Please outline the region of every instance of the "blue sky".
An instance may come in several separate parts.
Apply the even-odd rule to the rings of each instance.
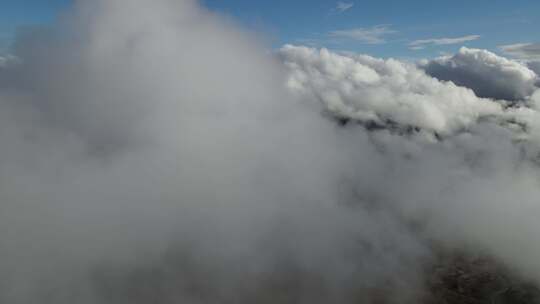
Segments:
[[[244,0],[202,0],[205,6],[213,10],[233,17],[246,27],[262,34],[275,48],[286,43],[324,46],[333,49],[366,53],[382,57],[415,58],[435,56],[447,52],[453,52],[462,45],[489,49],[495,51],[501,45],[540,41],[540,35],[537,30],[540,26],[540,0],[483,0],[467,1],[463,0],[445,1],[423,0],[379,0],[375,1],[359,0],[330,1],[324,0],[271,0],[266,1]],[[6,49],[17,27],[50,22],[72,0],[2,0],[2,9],[0,13],[0,48]]]
[[[50,0],[46,1],[40,0],[0,0],[0,49],[5,49],[13,37],[14,33],[18,27],[29,25],[44,24],[52,21],[57,14],[65,7],[69,5],[70,0]]]

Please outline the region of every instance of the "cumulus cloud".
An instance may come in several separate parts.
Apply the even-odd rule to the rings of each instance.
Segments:
[[[413,66],[392,59],[384,60],[362,55],[339,55],[323,49],[319,50],[304,47],[286,46],[279,52],[290,71],[289,87],[309,100],[319,100],[334,117],[358,121],[370,130],[370,137],[390,167],[395,169],[384,183],[384,192],[375,191],[378,202],[389,202],[416,221],[421,213],[426,216],[428,230],[445,243],[464,242],[476,248],[484,248],[530,276],[538,278],[538,265],[532,254],[525,254],[511,245],[514,236],[523,247],[535,229],[527,210],[536,210],[540,207],[534,197],[537,193],[538,170],[539,134],[538,90],[524,104],[508,108],[493,100],[480,98],[469,89],[432,78]],[[514,227],[507,230],[498,224],[496,218],[506,221],[516,221]],[[429,136],[432,131],[447,135],[441,141]],[[414,132],[402,132],[412,125],[418,129]],[[538,251],[540,247],[527,245],[527,250]],[[374,121],[380,126],[375,128],[365,121]],[[510,197],[519,197],[516,202]],[[382,189],[375,186],[371,189]]]
[[[332,31],[328,33],[328,36],[339,39],[344,39],[353,40],[364,43],[369,44],[381,44],[386,42],[385,36],[392,34],[397,32],[391,29],[388,25],[379,25],[369,28],[358,28],[339,30]]]
[[[444,134],[450,134],[474,124],[480,118],[500,114],[501,105],[490,100],[478,98],[471,90],[457,86],[451,83],[444,83],[432,78],[413,65],[392,59],[384,60],[362,55],[356,56],[340,55],[329,51],[288,45],[281,49],[280,53],[291,72],[288,84],[293,90],[313,94],[314,98],[321,100],[327,110],[337,116],[383,125],[390,121],[403,125],[417,127]]]
[[[417,40],[413,41],[409,43],[409,48],[415,50],[423,49],[428,45],[445,45],[458,44],[479,39],[482,36],[478,35],[470,35],[466,36],[453,38],[437,38]]]
[[[277,299],[282,303],[376,303],[381,285],[390,303],[418,303],[422,292],[422,268],[432,260],[432,243],[459,249],[472,244],[474,250],[498,257],[521,273],[540,281],[538,223],[538,94],[534,93],[523,106],[506,109],[496,102],[476,97],[471,90],[432,78],[411,64],[359,55],[339,55],[323,50],[286,46],[276,59],[252,35],[200,7],[195,1],[96,0],[79,2],[57,23],[21,33],[14,47],[16,61],[0,68],[0,244],[0,303],[267,303]],[[372,130],[358,124],[339,125],[328,113],[385,124]],[[391,126],[417,126],[418,132],[394,132]],[[432,132],[447,134],[438,140]]]
[[[377,209],[346,207],[355,203],[355,171],[350,170],[350,160],[361,166],[373,166],[351,147],[370,141],[364,133],[354,135],[337,127],[316,109],[293,98],[283,85],[284,71],[279,61],[268,53],[251,35],[189,1],[101,0],[80,2],[56,24],[22,32],[13,48],[19,61],[0,69],[0,190],[0,302],[5,303],[176,303],[263,303],[279,295],[285,303],[368,302],[374,286],[391,281],[401,300],[411,301],[420,287],[419,259],[429,256],[426,244],[411,234],[407,224],[391,214]],[[377,155],[372,148],[365,155]]]
[[[520,62],[502,57],[486,50],[472,49],[462,47],[457,54],[450,56],[445,56],[422,63],[421,68],[425,70],[428,74],[442,80],[451,81],[458,85],[470,88],[479,96],[488,98],[501,99],[513,101],[524,100],[533,93],[536,88],[535,84],[538,80],[537,74]]]

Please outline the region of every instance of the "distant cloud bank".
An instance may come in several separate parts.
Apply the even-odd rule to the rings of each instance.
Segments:
[[[522,59],[533,60],[540,60],[540,43],[519,43],[517,44],[504,45],[499,47],[503,52],[511,56]]]
[[[413,50],[417,50],[422,49],[429,45],[445,45],[458,44],[479,39],[482,36],[478,35],[469,35],[467,36],[451,38],[438,38],[426,39],[416,40],[409,43],[409,48]]]
[[[360,42],[368,44],[381,44],[386,42],[385,36],[398,32],[392,29],[391,29],[389,25],[378,25],[373,27],[367,28],[356,28],[332,31],[328,33],[328,36],[333,38],[342,39],[354,40]]]

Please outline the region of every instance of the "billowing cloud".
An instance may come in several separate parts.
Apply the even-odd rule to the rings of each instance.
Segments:
[[[538,91],[511,109],[491,100],[478,98],[471,90],[432,78],[411,64],[359,55],[338,55],[328,51],[288,46],[273,57],[250,34],[202,8],[195,1],[100,0],[79,2],[56,23],[20,34],[14,47],[17,60],[0,70],[0,303],[100,304],[105,303],[269,303],[380,303],[381,297],[389,303],[418,303],[423,295],[424,267],[435,259],[434,246],[495,256],[520,274],[540,282],[538,221],[539,173]],[[335,124],[335,115],[382,124],[380,129],[358,124]],[[411,132],[396,132],[411,127]]]
[[[364,43],[369,44],[381,44],[386,42],[385,36],[392,34],[397,32],[391,29],[388,25],[379,25],[369,28],[358,28],[339,30],[332,31],[328,33],[328,36],[339,39],[344,39],[353,40]]]
[[[430,75],[442,80],[451,81],[458,85],[467,87],[472,89],[478,96],[482,97],[515,101],[524,99],[531,95],[536,88],[535,85],[538,79],[536,73],[520,62],[502,57],[485,50],[473,49],[462,47],[456,55],[441,57],[421,64],[421,67]]]
[[[280,53],[291,72],[289,86],[297,91],[313,94],[313,98],[321,100],[325,107],[336,116],[384,125],[389,121],[403,125],[417,127],[444,134],[449,134],[474,124],[478,119],[500,113],[502,106],[492,101],[479,98],[470,90],[450,83],[444,83],[432,78],[413,65],[397,61],[393,59],[383,60],[365,56],[349,56],[332,53],[325,49],[319,50],[303,47],[297,47],[288,45],[281,49]]]
[[[447,242],[464,242],[475,248],[483,248],[533,277],[538,277],[540,269],[533,256],[510,245],[513,237],[521,238],[520,244],[525,245],[535,229],[532,218],[525,215],[528,211],[540,208],[534,197],[539,173],[540,129],[539,118],[540,90],[513,107],[500,106],[506,103],[477,97],[472,90],[430,77],[414,66],[391,59],[384,60],[362,55],[340,55],[323,49],[319,50],[304,47],[286,46],[279,52],[290,72],[288,86],[308,100],[318,100],[333,117],[360,122],[370,133],[370,138],[394,171],[386,177],[382,192],[375,190],[377,201],[395,203],[401,214],[406,214],[414,221],[423,213],[426,217],[430,231]],[[494,222],[495,218],[517,222],[512,233]],[[429,136],[433,131],[443,134],[442,141]],[[540,246],[527,246],[528,250],[540,251]],[[346,123],[345,128],[357,125]],[[370,171],[369,176],[379,176]],[[519,198],[513,201],[514,194]],[[372,189],[381,189],[374,185]]]
[[[0,246],[0,303],[217,303],[221,302],[260,303],[279,297],[286,303],[369,302],[374,286],[391,282],[400,299],[414,298],[421,287],[420,259],[429,255],[425,242],[409,233],[406,222],[378,208],[356,207],[355,170],[350,170],[350,160],[367,169],[376,151],[370,147],[363,158],[351,147],[370,143],[363,131],[354,136],[319,114],[319,107],[296,100],[282,84],[286,76],[280,62],[266,51],[251,35],[199,7],[192,1],[101,0],[80,2],[56,24],[21,33],[14,47],[18,62],[0,69]]]
[[[467,36],[451,38],[438,38],[426,39],[416,40],[409,43],[409,48],[415,50],[422,49],[429,45],[445,45],[458,44],[479,39],[482,36],[478,35],[469,35]]]

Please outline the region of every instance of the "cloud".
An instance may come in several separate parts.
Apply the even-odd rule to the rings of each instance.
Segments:
[[[358,155],[355,146],[367,146],[370,140],[362,130],[356,135],[337,129],[333,121],[320,115],[320,107],[297,100],[282,84],[286,78],[281,63],[258,44],[257,38],[190,1],[101,0],[80,1],[55,24],[25,31],[16,38],[14,53],[21,61],[0,69],[0,248],[0,303],[146,303],[154,301],[161,303],[263,303],[278,296],[286,303],[326,303],[369,302],[373,286],[391,283],[400,300],[414,298],[420,287],[419,259],[429,255],[425,242],[413,236],[400,218],[376,208],[355,207],[356,170],[350,170],[351,162],[362,171],[374,165],[368,161],[377,154],[371,147]]]
[[[414,222],[423,213],[427,222],[421,221],[430,236],[446,244],[465,243],[474,248],[481,248],[519,269],[525,274],[540,281],[540,272],[534,252],[540,252],[540,248],[527,240],[537,240],[535,218],[526,214],[539,208],[535,197],[538,193],[537,181],[540,176],[537,156],[540,149],[540,129],[538,109],[540,90],[519,104],[509,107],[502,102],[477,97],[472,90],[430,77],[413,65],[391,59],[385,60],[362,55],[338,54],[329,51],[297,46],[285,46],[279,53],[290,72],[288,86],[300,96],[311,102],[316,101],[323,105],[326,113],[342,122],[345,129],[361,125],[369,132],[371,143],[377,147],[383,161],[391,169],[381,176],[376,169],[367,173],[370,186],[360,191],[360,195],[373,194],[377,202],[387,202]],[[494,57],[485,51],[461,49],[461,55],[473,56],[478,63],[470,63],[473,67],[491,64],[497,67],[495,71],[511,73],[524,68]],[[510,231],[499,225],[499,220],[513,221],[515,225]],[[527,247],[526,253],[510,244],[515,236],[521,245]],[[510,83],[518,87],[513,91],[519,91],[521,83],[503,73],[502,77],[510,77]]]
[[[313,98],[321,100],[328,111],[339,117],[384,125],[389,121],[402,125],[416,127],[443,134],[450,134],[474,124],[482,117],[497,115],[502,111],[500,105],[489,100],[477,98],[471,90],[455,86],[451,83],[442,83],[428,76],[412,65],[391,59],[383,60],[361,55],[357,56],[338,55],[325,49],[319,50],[288,45],[281,49],[280,53],[291,72],[288,85],[297,91],[313,94]]]
[[[421,67],[430,75],[442,80],[455,82],[458,85],[470,88],[479,96],[488,98],[501,99],[512,101],[524,100],[533,93],[536,88],[535,84],[538,79],[537,75],[523,64],[519,62],[498,56],[486,50],[472,49],[462,47],[458,53],[452,56],[444,56],[421,64]]]
[[[505,45],[498,47],[505,53],[516,58],[528,60],[540,60],[540,43],[521,43],[517,44]]]
[[[396,33],[396,31],[391,29],[388,25],[379,25],[369,28],[357,28],[342,30],[337,30],[329,32],[328,35],[333,38],[353,40],[368,44],[381,44],[386,42],[385,37],[390,34]]]
[[[409,43],[409,48],[413,50],[417,50],[425,48],[428,45],[443,45],[458,44],[479,39],[482,36],[478,35],[470,35],[466,36],[453,38],[438,38],[428,39],[416,40]]]
[[[350,9],[354,6],[354,3],[352,2],[340,2],[342,1],[338,2],[336,7],[335,10],[341,13],[342,12],[344,12]]]
[[[540,61],[530,61],[528,62],[527,63],[527,67],[533,71],[538,75],[540,75]],[[540,84],[537,84],[538,87],[540,87]]]
[[[300,47],[285,47],[275,57],[253,35],[199,6],[195,1],[100,0],[79,2],[56,23],[20,33],[13,48],[16,62],[0,68],[0,303],[18,303],[264,303],[278,299],[280,303],[380,303],[381,288],[386,303],[418,303],[424,294],[425,269],[436,257],[433,246],[495,256],[515,270],[540,282],[538,219],[539,142],[538,91],[524,103],[508,108],[493,100],[478,98],[471,90],[432,78],[412,64],[360,55],[346,55]],[[377,124],[335,123],[338,115]]]

